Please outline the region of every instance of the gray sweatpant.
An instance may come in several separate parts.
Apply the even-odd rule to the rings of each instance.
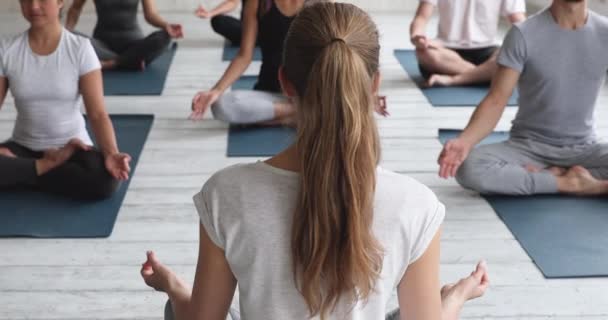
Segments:
[[[554,193],[558,193],[557,180],[548,170],[534,173],[528,172],[524,167],[530,165],[545,169],[554,166],[568,168],[577,165],[586,167],[596,179],[608,179],[608,144],[602,143],[595,143],[561,146],[550,145],[528,139],[512,139],[505,142],[480,146],[474,149],[459,169],[456,176],[457,181],[464,187],[486,194],[526,195]]]
[[[250,124],[270,121],[275,119],[275,108],[274,103],[279,102],[286,101],[286,98],[280,94],[270,92],[251,90],[235,90],[224,94],[211,106],[214,118],[230,123],[239,124]]]

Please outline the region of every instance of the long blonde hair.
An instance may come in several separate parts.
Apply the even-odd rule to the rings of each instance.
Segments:
[[[344,299],[349,302],[365,301],[373,291],[382,268],[383,249],[372,232],[376,171],[380,156],[379,138],[373,112],[373,83],[379,67],[379,44],[376,26],[365,12],[353,5],[342,3],[317,2],[304,8],[293,21],[285,42],[283,65],[286,78],[296,88],[298,109],[297,118],[298,132],[296,147],[301,157],[301,189],[293,221],[291,245],[294,280],[308,306],[311,316],[319,315],[322,319]]]

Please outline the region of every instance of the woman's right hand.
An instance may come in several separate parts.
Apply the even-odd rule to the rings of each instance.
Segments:
[[[195,12],[195,15],[200,18],[204,19],[208,19],[213,18],[213,16],[210,11],[208,11],[202,6],[204,5],[199,5],[199,6]]]
[[[194,97],[192,101],[192,112],[188,119],[195,120],[201,120],[207,110],[212,104],[218,100],[221,95],[220,91],[213,89],[209,91],[201,91],[197,93]]]
[[[460,166],[468,156],[473,146],[470,143],[459,137],[455,139],[448,141],[441,152],[438,161],[439,166],[440,164],[439,176],[443,178],[447,178],[454,177],[457,171]]]

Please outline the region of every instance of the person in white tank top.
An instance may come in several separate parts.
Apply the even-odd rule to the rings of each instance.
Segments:
[[[410,26],[410,41],[415,47],[420,70],[429,86],[439,85],[443,86],[477,84],[489,82],[496,70],[496,60],[498,49],[495,39],[497,34],[499,20],[501,16],[507,18],[510,23],[514,24],[525,20],[526,5],[524,0],[420,0],[415,16]],[[432,16],[437,7],[439,18],[437,39],[429,39],[426,35],[426,27],[429,20]]]
[[[22,34],[0,41],[0,108],[10,88],[15,101],[17,118],[11,139],[0,144],[0,190],[12,190],[25,187],[81,199],[103,199],[111,196],[121,180],[128,179],[130,155],[119,152],[112,124],[104,106],[101,72],[99,62],[88,39],[70,33],[61,26],[59,15],[64,0],[43,1],[20,1],[22,14],[30,24],[30,28]],[[100,149],[94,148],[85,126],[85,122],[81,112],[82,99],[92,128]]]
[[[294,20],[285,42],[284,58],[280,78],[283,90],[297,105],[297,141],[285,151],[266,161],[229,167],[213,175],[193,198],[200,217],[200,250],[193,291],[151,252],[141,269],[142,278],[150,287],[168,294],[170,302],[166,319],[225,319],[230,311],[232,318],[281,320],[290,319],[384,319],[387,313],[386,306],[394,291],[398,291],[401,319],[456,319],[466,300],[482,296],[488,286],[488,274],[482,262],[470,276],[440,292],[439,277],[440,227],[443,221],[445,208],[428,188],[413,179],[379,168],[380,146],[374,114],[374,103],[380,84],[378,31],[371,19],[364,11],[351,4],[319,2],[304,7]],[[238,284],[238,305],[230,306]]]

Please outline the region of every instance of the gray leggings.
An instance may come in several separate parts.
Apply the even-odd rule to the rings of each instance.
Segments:
[[[586,167],[596,179],[608,179],[608,144],[595,143],[561,146],[555,146],[528,139],[512,139],[505,142],[481,146],[474,149],[459,169],[456,178],[462,186],[485,194],[528,195],[554,193],[558,193],[557,179],[547,170],[535,173],[528,172],[525,168],[526,165],[532,165],[543,169],[553,166],[568,168],[577,165]]]
[[[229,123],[238,124],[251,124],[275,120],[275,108],[274,103],[279,102],[286,101],[285,97],[281,94],[263,91],[247,90],[235,90],[224,94],[212,105],[212,111],[215,118]]]

